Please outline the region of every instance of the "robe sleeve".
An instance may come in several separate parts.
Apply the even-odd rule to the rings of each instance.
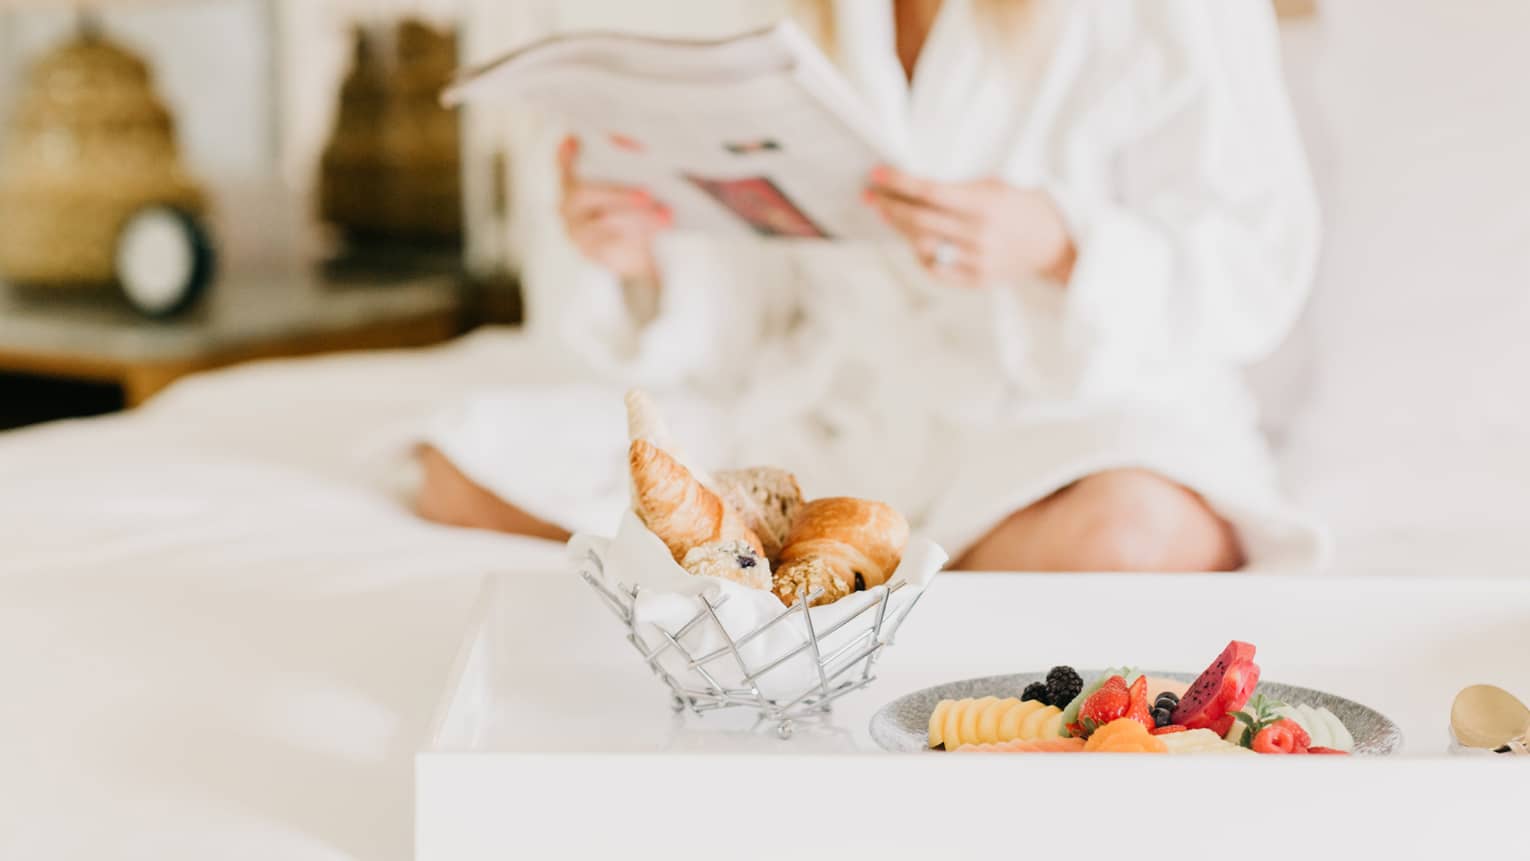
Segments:
[[[1281,75],[1275,22],[1268,0],[1150,0],[1137,6],[1124,34],[1122,8],[1107,3],[1119,44],[1095,44],[1094,52],[1113,52],[1106,85],[1093,90],[1077,133],[1094,141],[1072,147],[1076,153],[1109,141],[1095,154],[1114,166],[1107,181],[1090,188],[1062,184],[1052,190],[1074,234],[1079,256],[1065,294],[1063,336],[1080,389],[1096,391],[1129,383],[1139,370],[1165,366],[1250,363],[1272,352],[1292,326],[1307,296],[1320,237],[1317,203]]]

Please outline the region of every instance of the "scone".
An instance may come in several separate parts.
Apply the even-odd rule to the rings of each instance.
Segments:
[[[772,578],[768,561],[746,541],[737,539],[710,543],[695,547],[687,552],[681,564],[692,575],[715,577],[736,582],[754,589],[771,590]]]
[[[802,492],[793,474],[785,470],[771,467],[756,467],[748,469],[720,472],[715,477],[715,485],[721,497],[741,515],[745,523],[760,539],[767,558],[776,559],[784,545],[793,523],[803,504]]]

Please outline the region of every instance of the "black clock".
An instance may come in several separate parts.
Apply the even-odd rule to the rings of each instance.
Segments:
[[[153,318],[168,318],[189,309],[203,296],[211,282],[215,266],[215,254],[207,231],[196,217],[180,209],[157,205],[138,210],[128,218],[118,236],[115,259],[117,281],[128,302],[140,313]]]

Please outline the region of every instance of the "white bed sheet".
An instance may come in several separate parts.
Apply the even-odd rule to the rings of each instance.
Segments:
[[[420,743],[484,572],[554,567],[562,548],[547,542],[431,526],[410,514],[381,448],[403,428],[475,387],[536,373],[514,340],[490,333],[435,350],[263,364],[190,380],[138,413],[0,435],[0,764],[0,859],[401,859],[410,857],[412,826],[411,756]]]

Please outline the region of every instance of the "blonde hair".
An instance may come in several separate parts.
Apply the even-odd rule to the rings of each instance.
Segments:
[[[991,47],[997,50],[1012,49],[1028,36],[1032,27],[1035,3],[1031,0],[974,0],[978,14],[992,22],[993,26],[983,29],[990,37]],[[831,58],[836,52],[838,34],[834,15],[836,3],[842,0],[792,0],[791,7],[792,17],[817,43]],[[864,0],[843,0],[845,2],[864,2]]]

